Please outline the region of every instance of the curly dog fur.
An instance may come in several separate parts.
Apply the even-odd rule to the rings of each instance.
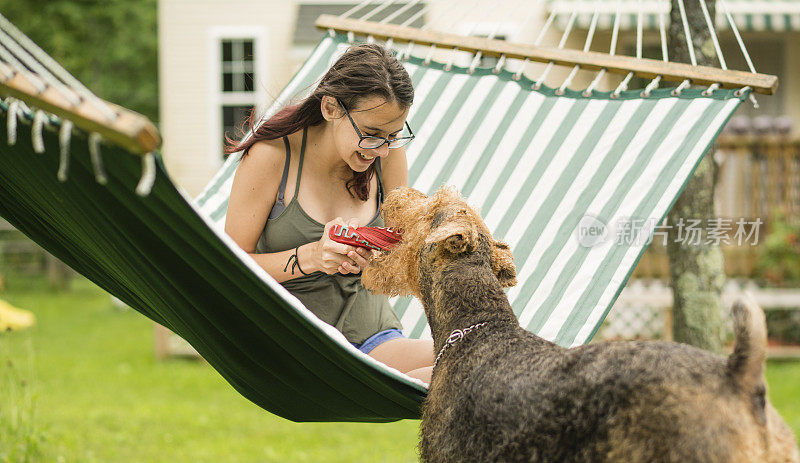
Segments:
[[[451,188],[443,188],[431,198],[408,187],[390,192],[382,210],[387,225],[405,230],[401,245],[375,258],[365,270],[362,279],[366,288],[389,295],[415,295],[421,299],[431,328],[435,351],[439,352],[453,330],[486,323],[445,349],[434,371],[421,422],[420,457],[427,462],[799,462],[795,437],[766,399],[764,373],[766,333],[763,311],[753,303],[739,301],[733,306],[737,340],[734,353],[726,358],[685,345],[662,342],[597,343],[566,350],[521,328],[502,288],[516,284],[513,257],[508,246],[493,239],[479,215]]]

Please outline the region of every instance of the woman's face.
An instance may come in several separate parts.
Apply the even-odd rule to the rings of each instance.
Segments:
[[[346,108],[350,118],[345,115],[344,111],[334,98],[322,103],[328,106],[328,110],[333,109],[329,106],[335,105],[338,110],[335,114],[335,118],[330,119],[333,129],[334,142],[339,155],[346,164],[354,171],[363,172],[379,157],[386,157],[392,152],[385,143],[380,147],[372,149],[366,149],[359,146],[360,139],[356,130],[354,124],[363,136],[376,136],[390,139],[402,136],[400,132],[404,128],[409,109],[399,106],[395,101],[389,102],[379,96],[369,96],[356,101],[355,108]]]

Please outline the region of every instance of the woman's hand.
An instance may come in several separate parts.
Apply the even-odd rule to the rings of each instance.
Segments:
[[[329,236],[329,229],[335,225],[346,226],[350,228],[354,228],[358,227],[358,220],[353,218],[346,224],[342,218],[338,217],[325,225],[322,238],[314,246],[312,258],[316,269],[327,274],[341,273],[344,274],[357,274],[367,265],[368,261],[371,256],[371,252],[365,248],[348,245],[331,240]]]

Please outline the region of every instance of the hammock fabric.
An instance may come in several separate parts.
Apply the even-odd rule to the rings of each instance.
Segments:
[[[643,100],[637,92],[624,92],[618,100],[598,91],[588,98],[569,90],[559,97],[552,89],[531,90],[531,80],[515,80],[510,72],[450,70],[412,58],[407,64],[417,92],[409,120],[418,137],[408,148],[409,178],[413,187],[429,193],[445,182],[457,186],[482,212],[495,236],[513,245],[520,284],[508,293],[523,326],[561,344],[574,345],[588,341],[599,326],[647,245],[645,239],[627,246],[610,242],[582,247],[573,232],[588,218],[609,226],[624,217],[662,219],[720,129],[748,93],[718,90],[709,98],[690,88],[677,97],[659,89]],[[115,146],[103,146],[107,185],[96,183],[84,133],[75,133],[69,147],[69,180],[58,182],[59,144],[56,133],[45,129],[45,154],[33,153],[29,125],[20,124],[15,145],[0,145],[0,214],[50,252],[140,312],[186,339],[237,391],[266,410],[295,421],[387,421],[419,417],[425,386],[386,368],[354,349],[338,331],[320,321],[261,269],[221,231],[237,157],[232,155],[194,205],[173,186],[158,157],[155,183],[149,197],[133,193],[141,171],[140,159]],[[347,45],[345,36],[325,37],[277,101],[272,110],[315,82]],[[394,302],[407,334],[418,338],[429,333],[418,301],[404,298]],[[4,106],[0,123],[5,124],[8,108]]]
[[[470,74],[457,66],[446,72],[442,64],[423,65],[422,60],[413,58],[405,64],[415,86],[415,100],[408,117],[417,137],[407,148],[410,185],[430,195],[443,183],[455,185],[481,212],[494,236],[512,244],[520,284],[507,293],[523,327],[567,347],[587,343],[601,324],[647,246],[646,231],[627,230],[631,244],[617,245],[613,235],[602,245],[582,246],[575,234],[581,224],[604,225],[608,231],[629,220],[660,222],[726,121],[748,94],[734,95],[735,91],[717,90],[709,98],[699,89],[686,89],[676,98],[669,89],[654,90],[648,98],[642,98],[639,91],[624,92],[616,99],[606,92],[594,92],[590,98],[570,89],[560,96],[549,87],[534,92],[528,79],[515,80],[509,71],[494,75],[490,69],[479,69]],[[343,35],[324,39],[277,100],[279,106],[314,83],[349,45]],[[238,158],[229,159],[196,202],[218,227],[223,229],[229,194]],[[430,336],[422,307],[417,299],[401,298],[393,303],[408,336],[415,338]]]

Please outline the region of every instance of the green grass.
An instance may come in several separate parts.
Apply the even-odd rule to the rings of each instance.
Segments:
[[[113,306],[109,296],[85,279],[74,279],[69,290],[52,291],[40,280],[9,278],[7,291],[0,293],[0,298],[37,314],[38,326],[25,331],[0,334],[0,462],[237,462],[383,462],[416,461],[417,420],[383,424],[327,423],[294,423],[269,414],[241,397],[206,363],[188,360],[157,361],[153,355],[153,323],[134,311],[122,311]],[[767,370],[771,400],[797,434],[800,424],[800,362],[770,363]]]
[[[240,396],[207,363],[191,360],[156,361],[153,351],[153,323],[135,311],[122,311],[112,305],[110,297],[87,280],[76,279],[68,291],[51,291],[38,281],[9,281],[9,289],[0,296],[15,306],[33,311],[39,322],[32,330],[0,334],[0,462],[252,462],[396,462],[417,461],[416,449],[418,421],[410,420],[385,424],[338,423],[293,423],[264,411]]]

